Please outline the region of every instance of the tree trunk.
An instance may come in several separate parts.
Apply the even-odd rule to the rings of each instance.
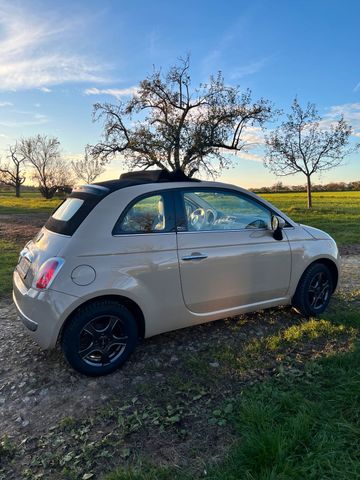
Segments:
[[[311,184],[311,180],[310,175],[307,175],[307,203],[308,209],[312,208],[312,199]]]
[[[16,197],[20,197],[20,184],[16,184],[15,187],[15,193]]]

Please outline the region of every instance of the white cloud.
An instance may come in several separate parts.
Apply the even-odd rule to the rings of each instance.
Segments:
[[[360,135],[360,105],[359,101],[354,103],[350,103],[339,105],[331,106],[326,113],[324,119],[322,123],[326,126],[326,124],[330,124],[338,120],[341,116],[353,127],[354,131],[354,136],[359,137]]]
[[[13,106],[13,103],[5,101],[4,102],[0,102],[0,107],[4,107]]]
[[[242,140],[246,142],[249,146],[256,147],[260,146],[265,144],[265,140],[263,131],[261,127],[249,126],[244,130],[242,137],[241,135]]]
[[[245,65],[235,68],[231,74],[230,73],[230,78],[233,79],[239,79],[244,77],[250,75],[254,74],[260,71],[265,66],[269,59],[270,58],[264,58],[257,61],[249,63]]]
[[[46,87],[41,87],[38,89],[44,93],[50,93],[52,90],[50,88]]]
[[[53,12],[45,17],[41,12],[33,12],[26,8],[27,4],[25,2],[20,5],[0,0],[0,90],[14,90],[34,88],[39,88],[45,92],[51,91],[48,86],[68,82],[100,82],[105,80],[103,76],[104,66],[80,54],[74,53],[73,47],[68,48],[69,40],[81,30],[80,24],[73,20],[58,18]]]
[[[136,86],[126,88],[120,89],[109,88],[105,89],[101,89],[94,87],[85,89],[84,92],[85,95],[109,95],[113,96],[117,98],[120,98],[124,96],[129,96],[134,94],[138,91]]]
[[[242,159],[254,161],[262,163],[264,157],[258,154],[247,152],[240,152],[237,156]]]
[[[13,128],[41,125],[48,123],[48,119],[47,116],[39,113],[35,113],[30,111],[14,111],[12,117],[13,118],[6,118],[6,120],[2,120],[0,117],[0,127]]]

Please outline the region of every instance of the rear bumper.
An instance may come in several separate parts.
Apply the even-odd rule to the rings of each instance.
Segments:
[[[19,316],[22,322],[25,326],[26,328],[32,332],[36,331],[38,327],[38,323],[26,316],[22,311],[19,306],[16,298],[14,290],[13,293],[13,300]]]
[[[46,290],[40,291],[32,288],[28,289],[24,284],[16,270],[13,276],[13,300],[20,318],[22,322],[28,330],[29,334],[42,349],[48,349],[53,348],[56,344],[60,330],[65,319],[64,313],[78,300],[77,297],[51,290]]]

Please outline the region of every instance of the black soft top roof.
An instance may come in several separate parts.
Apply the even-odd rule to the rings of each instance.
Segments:
[[[130,172],[122,174],[119,179],[117,179],[94,183],[93,185],[107,188],[110,192],[127,187],[132,186],[150,183],[175,182],[182,182],[186,181],[193,182],[199,182],[200,180],[188,177],[180,170],[169,172],[165,170],[153,170],[151,171],[144,171]]]
[[[110,180],[82,186],[72,191],[69,197],[74,198],[82,199],[83,203],[70,220],[64,221],[56,219],[51,216],[46,223],[45,227],[53,232],[71,236],[91,211],[104,197],[117,190],[132,186],[150,183],[173,182],[181,182],[185,181],[192,182],[199,182],[200,180],[189,178],[181,171],[170,172],[163,170],[148,171],[130,172],[121,175],[120,179]]]

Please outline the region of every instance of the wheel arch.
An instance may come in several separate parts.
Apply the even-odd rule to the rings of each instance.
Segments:
[[[338,268],[335,262],[327,258],[321,258],[312,263],[320,263],[326,266],[329,270],[331,274],[333,282],[333,289],[332,293],[336,290],[338,283],[339,277],[339,273]]]
[[[137,303],[133,300],[127,297],[121,295],[111,294],[107,295],[102,295],[90,298],[79,305],[71,312],[67,316],[61,327],[58,337],[58,340],[60,340],[62,336],[64,330],[66,326],[73,316],[81,309],[85,306],[95,303],[102,300],[110,300],[115,301],[124,306],[132,313],[136,321],[139,335],[140,339],[145,337],[145,318],[143,313],[141,309]]]
[[[304,275],[311,266],[315,264],[322,264],[326,266],[329,270],[331,274],[333,283],[333,289],[332,293],[336,290],[339,278],[339,271],[336,262],[328,258],[322,257],[316,259],[308,265],[307,266],[301,275],[298,281],[297,286],[299,285]]]

